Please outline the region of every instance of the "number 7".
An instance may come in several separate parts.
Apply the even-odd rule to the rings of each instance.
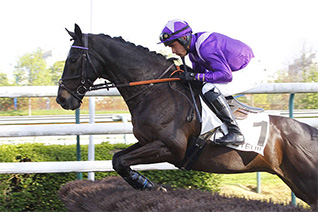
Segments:
[[[253,127],[261,127],[261,131],[260,136],[258,142],[257,146],[258,145],[259,146],[263,146],[265,142],[267,131],[267,129],[268,123],[264,121],[260,122],[255,122],[253,125]]]

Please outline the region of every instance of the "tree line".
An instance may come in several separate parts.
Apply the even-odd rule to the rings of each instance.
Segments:
[[[8,86],[12,85],[19,86],[34,86],[57,85],[62,73],[64,65],[64,61],[58,61],[49,67],[44,57],[44,53],[42,49],[38,48],[33,52],[27,53],[20,57],[14,67],[13,76],[13,82],[10,82],[6,74],[0,72],[0,86]]]
[[[14,68],[13,75],[14,81],[10,82],[6,74],[0,72],[0,86],[9,86],[13,85],[18,86],[33,86],[58,85],[58,82],[61,77],[63,70],[65,61],[58,61],[49,67],[44,57],[44,53],[42,49],[38,48],[33,52],[24,54],[23,56],[19,58]],[[277,71],[277,78],[270,82],[275,83],[300,82],[318,82],[318,63],[308,63],[308,58],[306,57],[306,53],[302,53],[298,60],[297,67],[297,71],[293,73],[287,70],[283,70]],[[267,110],[277,110],[288,109],[288,101],[289,95],[285,94],[281,95],[277,94],[259,94],[255,95],[247,95],[239,99],[242,101],[253,106],[261,107]],[[306,94],[297,94],[295,97],[295,109],[313,109],[318,108],[318,93],[308,93]],[[3,103],[4,99],[2,98],[1,102]]]
[[[0,73],[0,86],[42,86],[57,85],[63,71],[64,65],[64,61],[58,61],[53,64],[49,66],[46,61],[44,57],[44,51],[38,47],[34,52],[27,53],[20,57],[14,67],[13,74],[13,80],[10,81],[6,73]],[[30,103],[29,98],[0,98],[0,111],[4,111],[23,110],[28,107]],[[45,107],[47,101],[42,99],[36,99],[40,101],[40,102],[44,102],[43,106]],[[32,105],[39,101],[33,102],[32,100]]]
[[[245,103],[258,107],[264,108],[266,110],[289,110],[289,102],[290,94],[256,94],[254,95],[247,95],[242,98],[245,98]],[[270,83],[301,83],[299,82],[306,83],[318,83],[318,65],[313,64],[300,71],[302,73],[296,76],[287,72],[289,71],[282,70],[277,72],[278,77]],[[294,109],[318,109],[318,93],[296,93],[294,101]]]

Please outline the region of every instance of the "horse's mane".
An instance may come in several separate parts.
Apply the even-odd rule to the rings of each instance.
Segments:
[[[127,41],[120,36],[118,37],[111,37],[110,35],[102,34],[97,35],[100,36],[104,38],[111,39],[117,42],[123,43],[124,44],[128,44],[126,45],[134,47],[140,50],[145,52],[145,54],[149,54],[151,56],[158,57],[159,59],[170,60],[175,60],[173,59],[168,59],[163,55],[160,53],[154,52],[156,51],[151,51],[147,48],[140,45],[137,45],[128,41]]]

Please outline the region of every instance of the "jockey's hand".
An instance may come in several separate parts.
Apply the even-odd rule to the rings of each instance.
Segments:
[[[196,72],[198,71],[194,70],[188,66],[186,66],[187,68],[187,72],[191,72],[198,73]],[[185,69],[184,65],[180,65],[180,69],[184,71],[185,71]]]
[[[182,72],[179,77],[180,78],[182,82],[186,82],[198,80],[196,78],[196,73],[192,72]]]

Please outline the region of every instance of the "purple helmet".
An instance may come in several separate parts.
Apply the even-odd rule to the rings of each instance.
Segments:
[[[166,46],[170,45],[172,43],[177,40],[179,41],[181,45],[185,47],[186,50],[189,45],[191,40],[192,30],[188,23],[182,20],[175,19],[177,20],[172,20],[167,23],[162,31],[161,35],[160,36],[160,41],[158,44],[162,43]],[[181,38],[186,35],[186,39]]]

